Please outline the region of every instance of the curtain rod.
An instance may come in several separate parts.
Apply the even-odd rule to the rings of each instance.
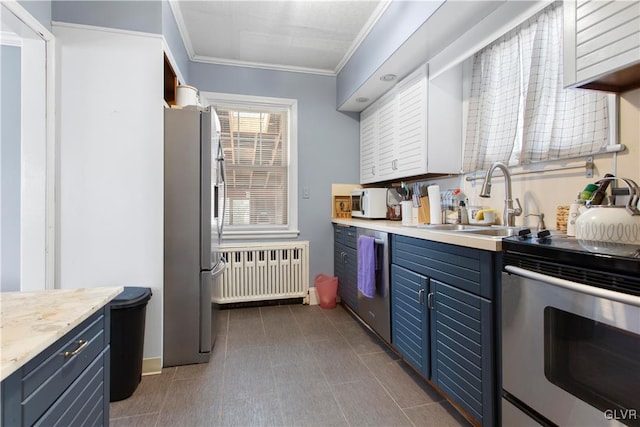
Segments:
[[[545,161],[546,162],[553,162],[562,161],[587,157],[587,162],[573,165],[565,165],[546,168],[544,165],[539,169],[514,171],[510,173],[511,176],[524,175],[534,173],[547,172],[572,169],[585,168],[591,163],[588,158],[592,156],[597,155],[617,153],[625,150],[626,146],[623,144],[614,144],[608,146],[593,154],[576,156],[560,159],[556,159]],[[485,178],[486,170],[474,171],[471,176],[466,176],[465,180],[469,182]],[[534,166],[543,162],[523,165],[517,165],[513,167]],[[495,175],[498,176],[502,176],[502,173]]]

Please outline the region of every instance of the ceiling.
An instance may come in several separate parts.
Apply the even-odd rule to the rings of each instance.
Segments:
[[[340,0],[336,1],[320,0],[253,1],[235,0],[194,1],[172,0],[170,3],[191,60],[201,62],[248,66],[252,67],[333,75],[337,74],[389,4],[389,0]]]

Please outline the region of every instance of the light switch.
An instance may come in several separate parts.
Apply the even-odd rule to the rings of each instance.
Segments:
[[[305,199],[309,199],[310,197],[310,191],[309,187],[303,187],[303,198]]]

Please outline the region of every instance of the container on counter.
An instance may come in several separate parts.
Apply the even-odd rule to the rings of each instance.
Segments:
[[[402,220],[402,215],[400,201],[401,203],[402,198],[399,194],[396,188],[392,187],[387,188],[387,212],[386,219],[394,221],[398,221]]]

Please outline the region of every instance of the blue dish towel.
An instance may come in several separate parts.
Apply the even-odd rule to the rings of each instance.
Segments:
[[[376,271],[375,244],[375,239],[369,236],[361,235],[358,239],[358,289],[365,297],[374,298],[376,289],[375,283]]]

